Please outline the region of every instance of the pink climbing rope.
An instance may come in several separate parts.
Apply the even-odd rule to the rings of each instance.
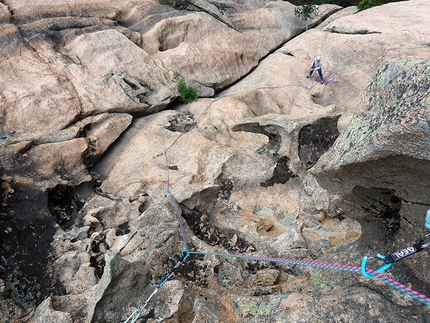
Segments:
[[[326,269],[340,270],[358,273],[362,272],[361,267],[332,263],[328,263],[316,261],[302,260],[295,259],[275,258],[270,257],[249,255],[229,254],[221,254],[206,252],[189,252],[190,254],[201,255],[209,255],[221,257],[231,257],[251,260],[284,263],[294,265],[299,265],[315,267]],[[369,268],[366,273],[368,273],[400,291],[423,303],[428,306],[430,306],[430,298],[390,278],[383,274]]]

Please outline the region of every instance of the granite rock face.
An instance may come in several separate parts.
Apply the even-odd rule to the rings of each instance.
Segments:
[[[320,184],[325,179],[330,178],[330,182],[325,185],[338,192],[350,190],[355,186],[368,186],[389,187],[395,190],[401,199],[415,203],[430,204],[429,196],[425,193],[429,187],[425,184],[417,188],[416,183],[421,180],[426,184],[429,175],[430,148],[430,98],[430,67],[428,61],[417,59],[395,61],[381,68],[373,78],[362,101],[362,107],[351,124],[341,135],[333,147],[319,161],[313,172],[319,174]],[[342,185],[342,181],[347,182],[349,177],[351,185]],[[363,165],[362,171],[358,170]]]
[[[4,0],[0,5],[0,45],[0,199],[0,322],[124,322],[133,313],[141,315],[137,322],[403,322],[428,322],[429,308],[377,279],[366,279],[360,273],[265,260],[289,259],[310,260],[359,266],[364,255],[388,254],[411,245],[425,234],[424,217],[429,205],[429,72],[430,49],[429,2],[421,0],[394,3],[359,12],[355,9],[323,4],[311,21],[304,22],[294,15],[294,6],[284,1],[90,1]],[[430,294],[430,277],[426,273],[428,253],[424,251],[392,265],[387,275],[426,295]],[[201,97],[190,104],[178,104],[178,88],[171,78],[178,71]],[[315,55],[322,55],[325,85],[313,77],[307,79],[310,63]],[[369,260],[371,269],[382,264]]]
[[[348,195],[347,201],[354,203],[355,207],[343,206],[352,213],[357,204],[368,210],[372,217],[380,218],[386,216],[392,222],[387,224],[391,232],[398,232],[397,236],[407,243],[411,236],[425,235],[422,218],[414,216],[410,209],[403,211],[401,207],[403,203],[415,205],[421,214],[425,214],[430,202],[428,194],[430,174],[430,103],[429,96],[430,66],[428,60],[416,59],[403,60],[399,59],[383,67],[376,73],[367,89],[357,116],[312,170],[321,185],[334,193]],[[429,282],[429,276],[424,273],[422,260],[424,255],[417,256],[414,261],[409,258],[407,262],[415,263],[412,267],[416,275]]]

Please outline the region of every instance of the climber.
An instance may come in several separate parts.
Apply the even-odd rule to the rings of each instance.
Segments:
[[[312,63],[311,69],[309,73],[306,77],[309,78],[313,74],[314,70],[317,70],[320,77],[320,80],[321,84],[324,84],[324,79],[322,71],[322,67],[323,63],[321,58],[322,57],[319,56],[315,57]]]

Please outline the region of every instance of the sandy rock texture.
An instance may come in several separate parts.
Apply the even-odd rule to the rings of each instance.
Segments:
[[[430,159],[429,151],[430,5],[426,0],[402,1],[362,11],[324,4],[307,24],[293,14],[295,7],[286,1],[159,1],[5,0],[0,3],[0,39],[0,82],[0,205],[0,322],[125,322],[134,313],[137,322],[428,322],[429,307],[377,279],[367,279],[359,273],[299,264],[304,260],[359,266],[364,255],[388,254],[414,244],[427,233],[423,222],[429,201]],[[425,295],[430,295],[430,277],[427,273],[428,250],[394,263],[386,275]],[[171,81],[176,71],[198,92],[199,100],[188,104],[179,104],[177,84]],[[324,85],[315,76],[305,78],[315,55],[323,56]],[[371,259],[369,266],[375,269],[384,262]]]

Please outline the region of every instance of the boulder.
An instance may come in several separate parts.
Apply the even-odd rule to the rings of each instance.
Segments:
[[[377,72],[368,88],[360,110],[350,126],[339,136],[330,151],[319,160],[317,166],[312,170],[324,187],[329,187],[332,192],[347,192],[358,186],[368,187],[372,186],[393,189],[401,199],[419,204],[426,204],[430,202],[425,192],[430,174],[428,172],[430,164],[429,139],[430,126],[428,122],[430,115],[428,95],[430,91],[429,84],[430,66],[426,60],[416,59],[405,60],[397,60],[383,67]],[[422,181],[419,187],[415,184]]]
[[[350,125],[336,140],[334,144],[310,171],[315,174],[320,185],[334,194],[343,195],[346,202],[342,207],[349,215],[369,221],[381,222],[379,230],[382,239],[387,236],[392,240],[394,234],[398,245],[406,247],[413,244],[425,236],[425,216],[429,200],[428,193],[430,176],[429,133],[429,85],[430,67],[427,60],[417,59],[399,59],[381,68],[372,79],[356,117]],[[428,282],[429,278],[422,270],[421,255],[405,260],[418,277]],[[392,253],[397,250],[387,246],[386,253]]]
[[[428,185],[428,62],[430,50],[426,43],[428,0],[410,0],[362,11],[342,10],[322,28],[305,31],[305,23],[294,15],[295,6],[283,1],[193,1],[193,5],[166,0],[164,5],[152,0],[97,2],[9,0],[7,7],[0,4],[1,39],[0,58],[1,185],[0,242],[5,255],[0,258],[0,321],[45,322],[119,322],[138,312],[146,322],[259,322],[266,321],[365,322],[383,320],[402,323],[406,318],[425,323],[429,308],[379,280],[366,278],[357,272],[331,270],[325,266],[299,266],[279,259],[296,259],[359,266],[364,255],[388,254],[414,243],[424,235],[423,217],[429,201],[424,193]],[[424,294],[430,295],[425,251],[392,265],[387,275]],[[200,99],[189,104],[177,104],[178,91],[171,81],[175,71],[199,91]],[[313,56],[322,55],[325,84],[307,77]],[[308,25],[314,26],[341,7],[323,4]],[[378,260],[370,260],[368,266],[376,269]]]
[[[0,22],[3,23],[8,23],[10,19],[11,15],[9,9],[8,11],[8,7],[5,4],[1,3],[0,6]]]

